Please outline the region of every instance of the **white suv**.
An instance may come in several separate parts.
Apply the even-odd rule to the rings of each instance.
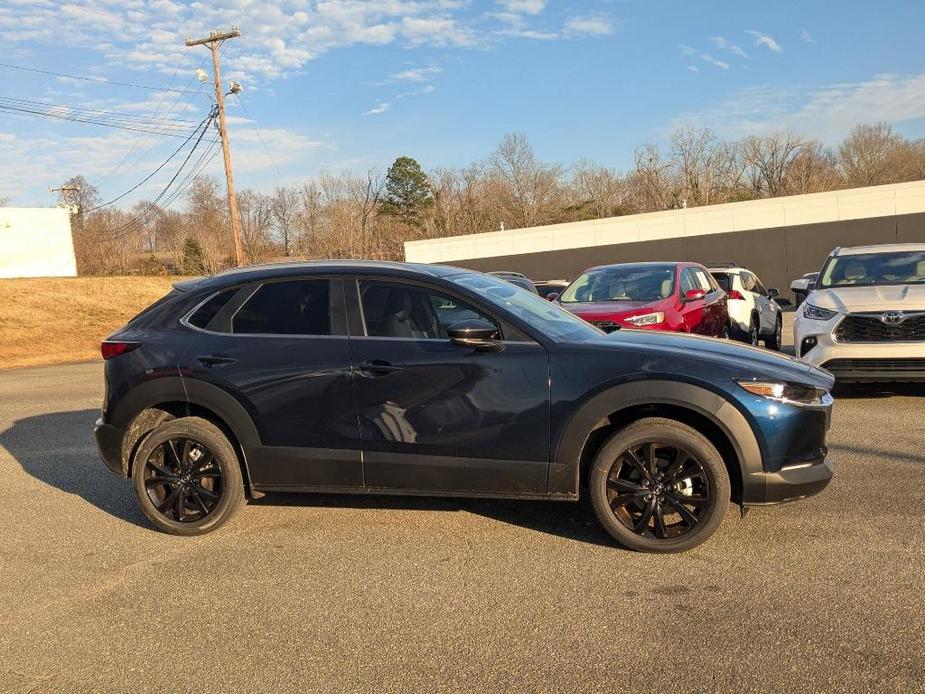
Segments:
[[[925,381],[925,244],[891,244],[848,248],[836,248],[827,259],[811,292],[797,312],[794,323],[794,343],[797,356],[812,364],[828,369],[841,381]]]
[[[744,268],[732,266],[728,267],[712,267],[708,270],[727,294],[727,305],[732,336],[756,346],[761,338],[769,349],[780,350],[782,333],[782,318],[780,306],[774,300],[780,293],[776,288],[766,289],[754,273]]]

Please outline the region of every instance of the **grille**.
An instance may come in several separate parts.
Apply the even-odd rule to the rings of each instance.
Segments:
[[[608,321],[590,321],[592,324],[605,332],[609,333],[620,329],[620,324],[614,321]]]
[[[836,374],[849,372],[859,374],[869,374],[873,375],[889,373],[893,374],[914,373],[925,373],[925,358],[909,358],[907,359],[836,359],[825,362],[822,367]]]
[[[886,324],[878,316],[849,315],[837,327],[834,334],[836,339],[841,342],[881,342],[904,341],[925,341],[925,314],[916,314],[908,317],[898,324]]]

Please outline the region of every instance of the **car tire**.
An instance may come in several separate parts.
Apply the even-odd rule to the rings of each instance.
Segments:
[[[782,319],[780,315],[778,315],[775,326],[774,332],[764,340],[764,343],[767,348],[778,352],[781,348],[782,338]]]
[[[200,535],[214,530],[229,520],[244,503],[244,483],[238,458],[227,436],[211,422],[197,417],[185,417],[164,422],[150,432],[139,446],[133,462],[132,477],[135,494],[143,513],[159,529],[167,533],[184,536]]]
[[[622,546],[641,552],[670,553],[686,551],[706,541],[715,531],[722,521],[730,499],[730,482],[723,459],[711,442],[697,430],[676,420],[653,417],[635,421],[611,435],[596,453],[589,472],[588,489],[594,511],[603,528]],[[681,453],[687,456],[671,478],[673,468],[681,458]],[[655,474],[650,473],[654,464]]]

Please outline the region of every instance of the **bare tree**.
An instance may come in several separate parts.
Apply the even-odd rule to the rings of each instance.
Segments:
[[[504,136],[490,159],[490,172],[495,180],[498,195],[496,199],[500,220],[513,227],[527,227],[546,222],[553,214],[559,191],[562,168],[557,165],[544,164],[537,159],[533,150],[523,133],[509,133]]]
[[[299,194],[295,189],[284,187],[276,187],[270,206],[273,221],[283,248],[283,253],[286,257],[291,255],[294,238],[298,231],[299,203]]]

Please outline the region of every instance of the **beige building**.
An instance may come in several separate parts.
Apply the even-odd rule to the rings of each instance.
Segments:
[[[77,275],[76,261],[72,236],[69,210],[60,208],[22,208],[0,207],[0,278],[35,277],[72,277]]]

